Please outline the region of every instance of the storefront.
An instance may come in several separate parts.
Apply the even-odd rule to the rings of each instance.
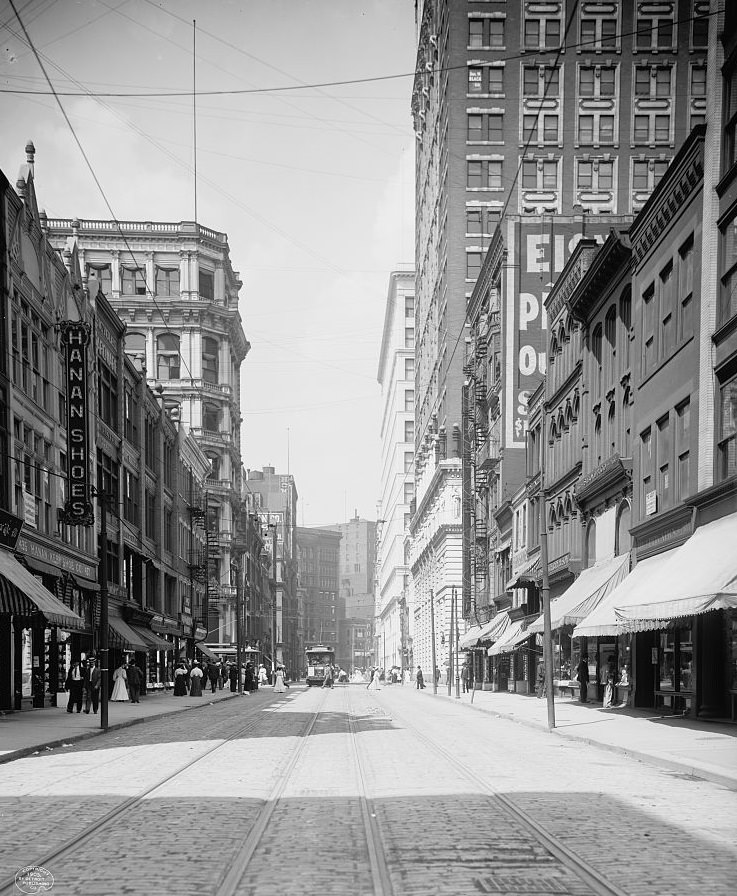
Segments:
[[[537,643],[537,638],[528,631],[529,618],[523,618],[512,622],[501,637],[486,651],[492,660],[492,691],[508,691],[514,693],[529,694],[534,692],[537,661],[542,649]]]
[[[70,654],[69,635],[71,631],[82,632],[86,629],[84,620],[49,591],[8,549],[0,547],[0,710],[7,711],[55,705],[56,693],[63,688]]]

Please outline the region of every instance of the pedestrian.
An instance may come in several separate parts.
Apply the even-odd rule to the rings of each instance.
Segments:
[[[273,689],[275,693],[284,693],[288,686],[285,681],[284,667],[278,666],[276,671]]]
[[[609,708],[612,706],[614,697],[614,684],[616,677],[615,661],[613,657],[609,657],[606,671],[603,677],[604,681],[603,708]]]
[[[264,664],[260,664],[258,672],[258,684],[262,686],[266,685],[268,682],[268,675],[265,668]]]
[[[217,681],[217,685],[219,690],[223,690],[224,686],[224,683],[227,678],[227,672],[225,663],[222,659],[217,665],[218,675]]]
[[[174,673],[174,688],[173,692],[174,696],[185,696],[188,694],[189,674],[186,665],[183,661],[180,661]]]
[[[86,670],[80,661],[71,663],[65,682],[65,687],[69,694],[67,706],[67,712],[72,713],[75,706],[77,713],[81,712],[83,700],[83,693]]]
[[[546,696],[545,664],[542,658],[538,662],[536,674],[536,696],[541,699]]]
[[[322,688],[333,688],[333,669],[331,664],[327,663],[324,668],[324,677],[323,681]]]
[[[88,668],[88,672],[85,684],[86,694],[84,713],[90,713],[90,704],[95,715],[98,711],[101,683],[101,671],[99,663],[99,659],[95,658],[92,662],[92,667]]]
[[[234,664],[230,664],[228,671],[228,678],[230,685],[230,689],[232,693],[236,693],[238,686],[238,667]]]
[[[251,692],[255,689],[256,685],[254,673],[254,666],[250,661],[246,663],[244,675],[244,687],[247,692]]]
[[[424,689],[425,687],[424,682],[424,678],[422,670],[418,664],[416,675],[416,689]]]
[[[441,676],[440,668],[436,666],[435,669],[435,685],[439,684]]]
[[[204,673],[199,663],[195,662],[189,674],[190,676],[190,696],[197,697],[201,697]]]
[[[577,676],[579,684],[579,700],[582,704],[588,702],[587,695],[589,680],[588,660],[587,655],[583,654],[577,667]]]
[[[127,702],[128,698],[126,665],[123,660],[113,673],[113,679],[114,685],[112,694],[110,700],[116,702]]]
[[[380,690],[379,685],[379,678],[378,669],[374,669],[372,668],[370,672],[370,678],[369,682],[367,686],[367,690],[377,691]]]
[[[464,662],[461,668],[461,672],[462,690],[463,693],[468,693],[469,689],[469,670],[467,662]]]
[[[221,671],[219,665],[214,663],[210,663],[207,668],[208,678],[211,686],[211,690],[213,694],[216,692],[221,675]]]
[[[140,692],[143,676],[141,671],[136,664],[133,658],[129,663],[126,672],[129,694],[131,703],[140,703]]]

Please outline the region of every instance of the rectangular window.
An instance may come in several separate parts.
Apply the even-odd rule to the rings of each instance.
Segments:
[[[488,68],[488,85],[489,93],[496,94],[500,94],[504,92],[504,86],[503,82],[504,76],[504,68],[496,66],[492,66]]]
[[[412,472],[413,467],[413,463],[414,457],[413,452],[409,451],[404,453],[404,473]]]
[[[579,120],[578,139],[581,144],[592,144],[594,141],[594,119],[593,115],[579,115]]]
[[[156,294],[159,296],[175,296],[179,295],[180,289],[180,273],[179,268],[168,268],[156,267]]]
[[[117,378],[106,364],[98,359],[98,412],[101,420],[114,430],[118,431],[118,382]]]
[[[468,84],[467,93],[483,93],[483,68],[477,67],[469,67],[468,72]]]
[[[467,162],[467,187],[479,188],[483,186],[483,166],[481,161],[472,160]]]
[[[543,138],[545,143],[553,142],[558,143],[558,116],[547,114],[543,116]]]
[[[146,285],[144,271],[139,268],[123,268],[122,273],[122,289],[123,295],[146,295]]]
[[[415,305],[414,296],[405,296],[405,317],[414,319]]]
[[[404,503],[407,504],[411,502],[414,497],[415,490],[414,487],[414,482],[405,482],[403,486],[403,493]]]
[[[88,265],[87,269],[88,273],[88,277],[94,277],[98,282],[101,290],[106,297],[110,298],[112,294],[112,271],[110,263],[103,265]]]
[[[405,330],[405,348],[414,348],[414,342],[415,332],[413,327],[406,327]]]
[[[641,517],[647,516],[647,506],[648,496],[653,489],[652,470],[652,436],[650,428],[641,434],[640,445],[641,507]]]
[[[609,190],[613,189],[613,181],[614,163],[611,161],[600,161],[598,165],[598,190]]]
[[[737,160],[737,65],[733,65],[730,72],[724,74],[723,81],[724,94],[723,133],[723,163],[722,174],[726,174]]]
[[[617,27],[617,23],[615,19],[602,19],[600,23],[601,25],[601,37],[600,44],[602,48],[616,48]]]
[[[592,19],[581,19],[580,26],[580,38],[581,48],[583,52],[590,50],[595,48],[597,43],[596,34],[596,20]]]
[[[492,189],[502,189],[502,161],[493,160],[488,162],[487,170],[488,174],[487,179],[487,186]]]
[[[480,48],[484,46],[484,19],[469,19],[469,37],[468,46],[471,48]]]
[[[504,20],[496,19],[489,20],[489,46],[493,48],[499,48],[504,46]]]
[[[674,290],[673,266],[671,262],[660,274],[660,308],[661,326],[659,352],[661,359],[667,359],[672,355],[675,344]]]
[[[526,96],[539,96],[540,90],[539,84],[540,82],[538,66],[525,66],[523,70],[523,94]]]
[[[476,280],[480,272],[482,260],[482,253],[478,252],[466,252],[467,264],[466,279]]]
[[[414,412],[414,390],[405,390],[404,397],[404,410],[407,412]]]
[[[686,401],[676,408],[676,443],[675,447],[677,471],[675,502],[683,501],[690,494],[690,402]]]
[[[201,270],[199,272],[199,293],[200,297],[211,301],[214,300],[214,273]]]
[[[655,143],[668,143],[670,139],[670,115],[654,115],[654,133]]]
[[[737,474],[737,374],[720,387],[719,400],[719,418],[718,425],[719,439],[717,447],[717,479],[720,481]]]
[[[482,211],[479,209],[466,209],[466,233],[470,235],[477,235],[482,233]]]
[[[669,414],[657,421],[657,490],[660,509],[666,509],[672,505],[672,488],[670,464],[672,451]]]
[[[557,174],[558,166],[556,161],[543,161],[542,184],[542,189],[546,191],[557,189]]]
[[[671,95],[671,69],[668,67],[657,67],[655,74],[655,95],[658,97],[667,97]]]
[[[694,242],[693,235],[679,248],[679,286],[678,290],[679,304],[678,339],[679,343],[688,339],[693,335],[693,291],[694,269]]]
[[[414,442],[414,420],[407,420],[404,424],[404,442]]]
[[[647,115],[635,115],[634,119],[633,138],[635,143],[649,143],[649,127],[650,117]]]
[[[533,190],[537,189],[537,162],[525,160],[522,165],[522,188],[528,190]]]
[[[655,344],[655,321],[656,317],[654,284],[651,284],[643,294],[643,355],[642,359],[643,377],[652,370],[656,363]]]
[[[593,163],[579,160],[577,164],[577,188],[581,191],[590,191],[593,187]]]
[[[467,119],[467,141],[480,141],[484,139],[484,134],[483,123],[484,125],[483,115],[479,114],[468,114]]]
[[[732,318],[737,312],[737,215],[722,228],[721,239],[720,268],[721,274],[720,311],[720,322],[723,323]]]
[[[410,358],[406,358],[405,363],[404,380],[413,380],[415,375],[415,364],[414,359]]]
[[[524,44],[526,48],[538,48],[540,45],[540,28],[541,22],[537,19],[527,19],[524,24]]]

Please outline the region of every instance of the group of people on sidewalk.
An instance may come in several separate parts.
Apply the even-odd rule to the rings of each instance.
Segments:
[[[236,664],[223,661],[200,662],[196,661],[191,663],[181,659],[174,671],[174,696],[184,696],[199,697],[203,695],[203,690],[209,686],[213,694],[225,688],[225,683],[229,682],[230,692],[235,693],[238,689],[238,669]],[[254,689],[255,679],[252,663],[247,663],[243,673],[244,684],[246,693]]]
[[[68,693],[67,712],[72,713],[76,707],[76,712],[80,713],[84,706],[84,712],[89,714],[91,707],[95,715],[98,711],[101,685],[101,670],[98,658],[84,658],[71,664],[66,677],[65,688]]]

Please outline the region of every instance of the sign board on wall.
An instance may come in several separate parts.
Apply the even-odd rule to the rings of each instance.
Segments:
[[[657,512],[657,492],[653,490],[645,494],[645,511],[646,515],[651,515]]]
[[[527,428],[529,399],[545,375],[548,339],[548,324],[544,302],[582,235],[581,223],[568,218],[544,216],[510,222],[507,234],[507,243],[513,263],[506,283],[505,336],[506,407],[505,411],[506,444],[513,447],[524,447]],[[609,222],[598,223],[586,222],[586,236],[603,242],[613,225]]]
[[[94,524],[94,515],[90,497],[90,467],[88,421],[87,350],[90,340],[91,329],[89,324],[79,321],[62,321],[60,325],[62,342],[66,349],[67,425],[68,494],[62,517],[64,524],[88,526]]]

